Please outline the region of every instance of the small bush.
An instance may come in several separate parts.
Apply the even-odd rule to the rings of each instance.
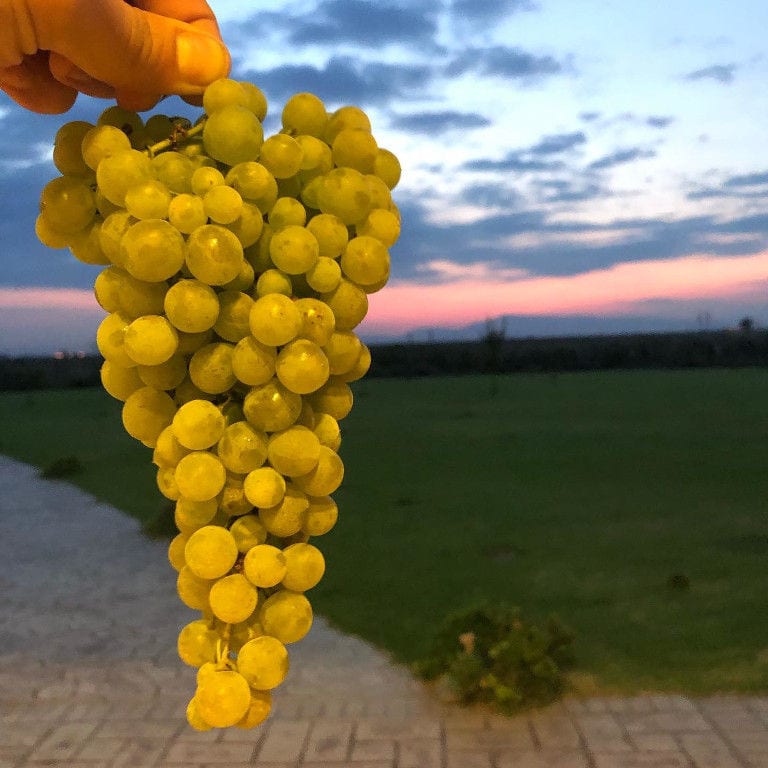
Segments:
[[[483,702],[493,704],[506,713],[549,703],[557,698],[565,688],[563,669],[573,663],[572,644],[575,635],[553,615],[542,628],[521,618],[519,609],[505,606],[482,606],[449,616],[436,636],[430,656],[414,664],[414,672],[427,680],[442,678],[450,685],[460,703]]]
[[[54,460],[40,470],[39,474],[41,478],[52,479],[65,478],[80,473],[84,468],[78,457],[74,456],[65,456]]]

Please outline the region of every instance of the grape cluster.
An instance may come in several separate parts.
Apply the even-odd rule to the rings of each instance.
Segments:
[[[168,549],[180,599],[201,616],[181,629],[177,648],[182,661],[198,669],[196,690],[187,710],[192,728],[254,727],[270,713],[270,691],[284,681],[289,665],[287,645],[303,638],[312,625],[313,612],[305,593],[321,581],[325,568],[323,554],[308,540],[331,530],[339,513],[332,496],[343,478],[339,423],[353,407],[350,383],[366,374],[371,355],[354,331],[367,312],[369,294],[383,288],[390,271],[389,249],[399,237],[401,219],[390,194],[401,176],[397,157],[376,144],[367,114],[351,105],[329,113],[321,100],[308,92],[291,96],[282,113],[282,131],[265,139],[262,125],[268,105],[261,91],[252,84],[223,78],[209,86],[203,97],[204,113],[196,124],[158,114],[147,119],[110,106],[94,125],[80,121],[64,124],[55,137],[54,162],[61,175],[44,186],[35,232],[45,245],[68,248],[79,261],[104,267],[95,279],[95,296],[107,314],[97,330],[97,345],[104,359],[100,377],[108,394],[124,402],[121,421],[130,435],[152,449],[160,492],[175,503],[176,536]]]

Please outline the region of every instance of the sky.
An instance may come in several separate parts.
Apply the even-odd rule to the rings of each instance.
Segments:
[[[404,174],[393,194],[402,214],[403,234],[392,250],[391,283],[371,298],[369,315],[358,330],[366,340],[471,337],[503,315],[508,336],[735,328],[744,316],[768,326],[768,62],[765,43],[768,7],[763,0],[689,0],[629,2],[614,0],[352,0],[264,1],[247,6],[236,0],[211,1],[233,56],[233,77],[259,84],[271,102],[265,132],[278,131],[281,107],[292,93],[311,90],[331,109],[354,103],[369,112],[377,142],[399,156]],[[98,269],[77,263],[70,254],[38,245],[33,230],[40,188],[57,173],[50,159],[52,138],[63,121],[95,118],[108,103],[81,97],[67,116],[39,116],[26,112],[0,93],[0,355],[94,348],[95,327],[103,316],[90,291]],[[155,110],[184,112],[179,100],[166,100]]]

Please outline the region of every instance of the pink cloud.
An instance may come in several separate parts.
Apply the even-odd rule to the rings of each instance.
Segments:
[[[484,270],[475,265],[462,269],[461,265],[433,262],[432,274],[443,280],[437,284],[419,285],[408,282],[395,282],[370,297],[370,308],[365,327],[369,333],[399,333],[425,326],[458,326],[502,315],[629,315],[642,304],[652,300],[683,301],[694,299],[735,300],[754,297],[762,291],[768,300],[768,251],[748,256],[724,257],[695,255],[674,259],[631,262],[570,276],[540,277],[505,275],[502,271],[495,280],[491,270]]]

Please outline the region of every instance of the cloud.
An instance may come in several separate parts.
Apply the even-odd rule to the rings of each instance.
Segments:
[[[421,112],[394,116],[391,121],[392,127],[407,131],[432,135],[454,130],[463,130],[488,126],[492,122],[479,113],[466,113],[450,110],[437,112]]]
[[[403,97],[420,92],[428,87],[433,74],[432,68],[425,65],[396,65],[384,63],[368,63],[349,57],[332,57],[323,67],[308,64],[284,65],[261,71],[250,71],[244,74],[262,87],[270,100],[283,101],[298,91],[310,91],[326,101],[338,103],[355,103],[361,106],[385,103],[396,97]]]
[[[600,170],[635,161],[635,160],[653,157],[657,154],[652,150],[643,150],[639,148],[618,150],[591,162],[587,167],[592,170]]]
[[[648,116],[645,121],[647,125],[653,128],[662,129],[667,127],[674,121],[674,117],[664,116]]]
[[[544,189],[546,201],[552,203],[561,203],[566,202],[570,203],[579,202],[596,199],[605,196],[606,192],[601,186],[593,182],[585,185],[577,183],[573,181],[555,180],[542,182],[540,186]],[[552,193],[547,191],[552,189]]]
[[[549,55],[537,56],[517,48],[511,48],[504,46],[492,46],[485,48],[467,48],[447,64],[445,71],[447,76],[454,77],[470,72],[482,75],[498,76],[516,79],[533,79],[561,73],[564,69],[562,64]]]
[[[765,275],[768,270],[768,250],[753,255],[733,257],[718,257],[707,254],[698,254],[663,260],[639,260],[568,276],[538,276],[522,271],[506,268],[489,261],[464,265],[445,260],[432,261],[424,266],[424,271],[432,271],[438,281],[428,285],[417,285],[407,282],[394,282],[385,291],[372,295],[370,310],[363,327],[365,333],[392,334],[403,333],[430,325],[458,326],[504,315],[613,315],[630,314],[647,308],[650,303],[666,303],[753,300],[765,292]]]
[[[465,187],[461,193],[461,199],[465,204],[485,207],[490,208],[497,208],[508,209],[514,205],[519,204],[520,198],[518,193],[500,184],[476,184]]]
[[[524,159],[522,151],[511,151],[505,158],[498,160],[486,158],[479,158],[465,162],[462,166],[463,169],[471,171],[499,171],[506,172],[510,171],[517,172],[538,172],[559,170],[565,166],[561,161],[549,161]]]
[[[450,10],[453,16],[459,20],[474,23],[485,23],[502,18],[516,12],[537,10],[537,6],[528,0],[453,0],[450,5]]]
[[[543,137],[538,143],[532,146],[526,151],[534,155],[546,155],[564,152],[586,142],[586,136],[582,131],[551,135]]]
[[[762,172],[749,174],[733,176],[724,182],[724,187],[733,187],[756,186],[768,184],[768,172]]]
[[[335,45],[341,43],[348,43],[359,46],[380,45],[388,43],[433,43],[437,28],[435,15],[420,8],[413,8],[390,3],[368,2],[364,0],[322,0],[311,14],[292,18],[289,30],[289,41],[297,45],[315,44],[320,45]]]
[[[602,113],[595,111],[585,112],[579,113],[579,118],[585,122],[593,122],[601,117]]]
[[[731,83],[734,79],[736,64],[729,64],[727,65],[714,65],[691,72],[686,75],[685,79],[690,80],[713,79],[721,83],[726,84]]]

